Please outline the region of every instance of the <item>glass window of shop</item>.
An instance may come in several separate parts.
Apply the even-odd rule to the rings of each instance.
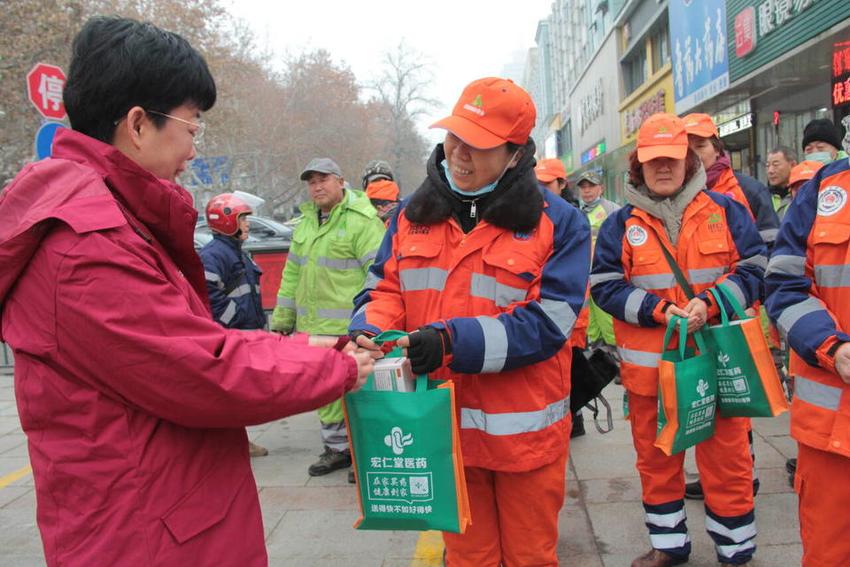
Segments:
[[[628,95],[638,89],[644,82],[646,78],[646,52],[644,48],[639,48],[627,59],[622,64],[623,77],[625,94]]]
[[[652,55],[652,74],[658,72],[663,66],[671,61],[668,21],[666,17],[661,19],[662,23],[656,31],[650,36],[650,43]]]
[[[811,120],[823,118],[833,120],[833,112],[828,108],[823,107],[794,113],[787,112],[778,114],[778,124],[774,124],[774,116],[770,113],[765,112],[758,116],[757,152],[759,159],[757,164],[758,178],[766,180],[766,159],[769,151],[779,145],[789,146],[797,152],[799,159],[803,160],[801,144],[804,128]]]

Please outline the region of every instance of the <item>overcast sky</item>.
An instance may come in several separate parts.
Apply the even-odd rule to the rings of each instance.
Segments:
[[[405,0],[312,0],[295,2],[291,0],[230,0],[230,12],[247,21],[255,31],[259,45],[279,54],[295,53],[323,48],[329,51],[335,61],[347,63],[362,85],[378,73],[383,53],[396,46],[401,39],[431,62],[434,80],[430,96],[440,101],[442,106],[420,121],[422,133],[433,141],[442,140],[442,133],[427,132],[427,125],[449,113],[465,85],[474,79],[501,74],[504,66],[516,57],[516,52],[533,46],[538,21],[549,15],[552,0],[427,0],[420,2]]]

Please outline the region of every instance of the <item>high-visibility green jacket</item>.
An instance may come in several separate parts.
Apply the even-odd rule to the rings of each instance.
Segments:
[[[599,308],[591,298],[589,306],[589,318],[587,332],[588,344],[601,340],[607,344],[616,345],[613,324],[613,319],[611,315]],[[585,207],[581,208],[586,215],[591,228],[592,245],[594,250],[597,237],[602,224],[606,218],[621,207],[608,199],[602,198],[596,206],[589,210]]]
[[[304,332],[316,335],[345,335],[350,321],[354,296],[362,289],[368,269],[373,262],[386,229],[369,201],[361,192],[346,190],[342,201],[333,208],[327,221],[320,226],[318,220],[318,208],[312,201],[300,205],[303,216],[293,234],[291,247],[283,273],[277,304],[272,316],[271,330],[286,332]]]

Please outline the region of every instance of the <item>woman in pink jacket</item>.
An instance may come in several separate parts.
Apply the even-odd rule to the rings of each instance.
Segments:
[[[20,419],[27,436],[37,495],[37,517],[48,565],[182,566],[187,565],[265,565],[267,561],[257,490],[250,467],[245,427],[320,407],[361,384],[372,366],[368,354],[320,348],[318,340],[222,328],[210,318],[203,267],[192,246],[196,214],[189,194],[173,181],[195,155],[194,145],[204,133],[200,114],[214,105],[216,86],[202,57],[183,38],[150,25],[119,18],[97,18],[87,22],[75,40],[64,100],[73,130],[59,130],[51,159],[28,165],[0,195],[0,331],[15,353],[15,390]]]

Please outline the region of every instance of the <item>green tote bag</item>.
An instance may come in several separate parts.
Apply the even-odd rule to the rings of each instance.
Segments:
[[[787,410],[788,406],[767,341],[762,331],[760,320],[756,317],[749,317],[732,293],[722,283],[709,290],[720,309],[721,324],[707,327],[706,332],[716,354],[716,370],[718,389],[718,407],[720,415],[727,417],[773,417]],[[731,322],[720,299],[722,294],[737,316],[737,320]]]
[[[460,445],[453,384],[449,382],[440,383],[419,375],[414,392],[377,391],[371,376],[362,390],[344,395],[344,407],[362,515],[354,525],[359,529],[384,530],[437,530],[462,533],[471,522]],[[407,333],[399,331],[387,331],[372,339],[379,344],[394,342]],[[401,349],[396,347],[385,356],[402,357]]]
[[[715,428],[716,388],[714,353],[708,349],[701,331],[693,333],[700,354],[695,354],[694,349],[686,347],[687,335],[687,319],[674,316],[668,324],[664,339],[664,352],[659,364],[658,429],[655,445],[668,455],[678,453],[712,436]],[[668,349],[675,327],[678,327],[678,349]]]

